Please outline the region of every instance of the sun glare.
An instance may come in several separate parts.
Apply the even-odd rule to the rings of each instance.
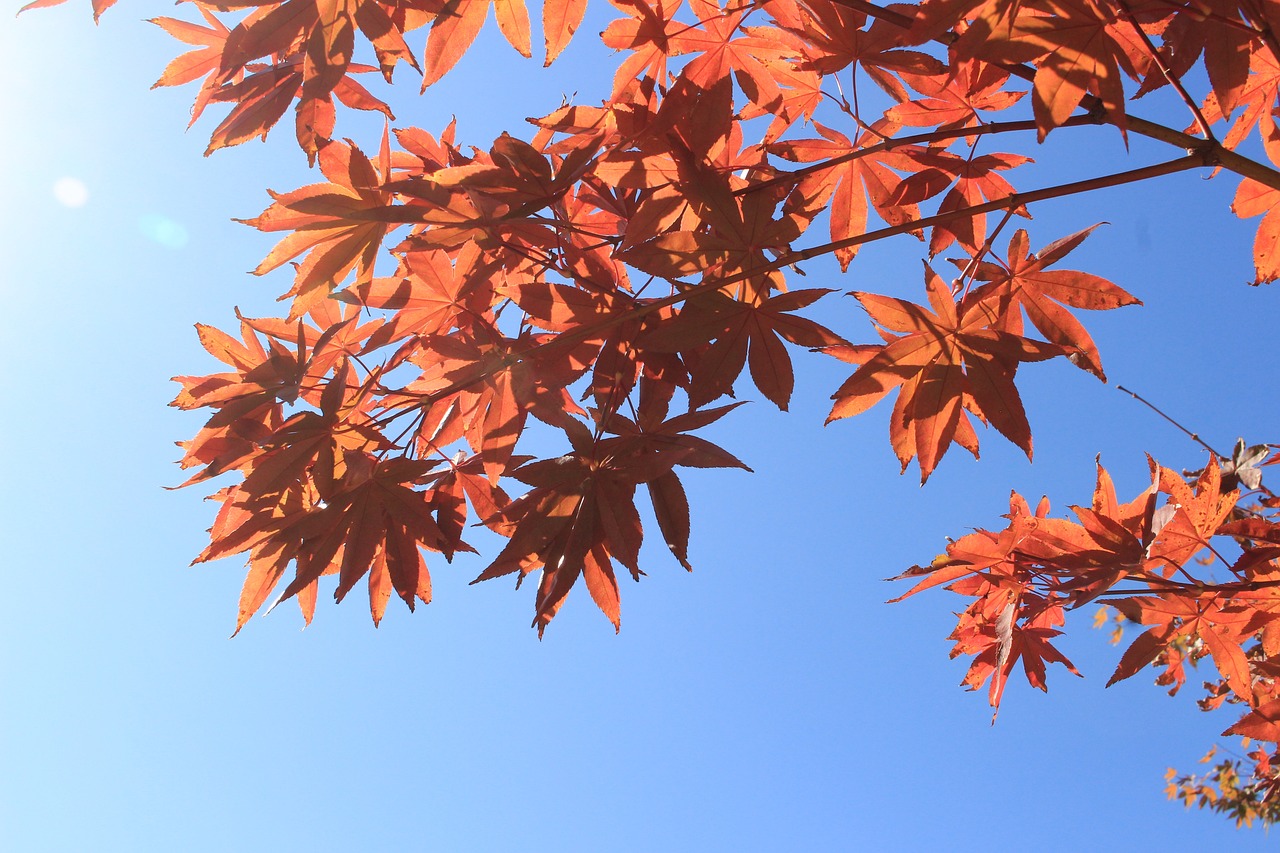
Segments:
[[[69,208],[79,208],[86,205],[90,197],[89,191],[84,182],[76,178],[68,176],[59,177],[54,183],[52,189],[55,199],[62,205]]]

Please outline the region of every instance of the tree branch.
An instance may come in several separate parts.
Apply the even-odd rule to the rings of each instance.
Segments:
[[[550,352],[570,348],[610,330],[623,322],[638,319],[696,296],[742,282],[750,278],[843,249],[876,241],[955,219],[1003,209],[1014,209],[1027,204],[1145,180],[1209,165],[1202,155],[1193,153],[1178,159],[1133,170],[1011,195],[977,205],[931,216],[786,254],[760,266],[726,277],[707,280],[666,297],[642,304],[601,320],[561,334],[549,341],[535,345],[522,352],[509,354],[499,366],[504,368]],[[495,368],[485,367],[454,381],[442,389],[425,394],[404,396],[416,400],[412,407],[430,405],[491,376]]]
[[[1198,106],[1183,86],[1181,80],[1176,76],[1154,45],[1146,32],[1141,28],[1125,0],[1115,0],[1124,18],[1139,36],[1151,58],[1155,63],[1168,83],[1173,87],[1193,115],[1196,123],[1206,140],[1217,141],[1207,121]]]
[[[785,262],[769,268],[774,269],[787,264],[795,263],[845,248],[849,248],[895,235],[934,225],[961,216],[971,216],[1020,206],[1038,201],[1067,196],[1140,181],[1201,167],[1212,166],[1200,153],[1190,153],[1183,157],[1138,169],[1030,191],[1018,193],[955,211],[939,214],[813,247],[786,256]]]
[[[1220,166],[1240,176],[1249,178],[1274,189],[1280,190],[1280,171],[1238,154],[1211,139],[1201,139],[1127,113],[1127,129],[1137,134],[1183,148],[1190,153],[1199,151],[1207,146],[1206,156],[1212,156],[1215,162],[1209,165]],[[863,0],[832,0],[908,30],[912,25],[913,19]],[[1258,26],[1255,20],[1256,11],[1243,2],[1242,12],[1256,33],[1280,61],[1280,42],[1268,28]],[[1107,112],[1097,97],[1086,93],[1079,106],[1090,113],[1101,111],[1101,123],[1118,125],[1118,119]],[[1013,75],[1033,83],[1037,70],[1028,65],[993,63]],[[949,46],[957,38],[953,32],[935,40],[943,46]]]
[[[909,145],[922,145],[961,137],[986,135],[1020,131],[1035,131],[1036,125],[1032,119],[1023,121],[995,122],[963,128],[935,131],[906,137],[894,138],[862,148],[807,166],[781,173],[775,177],[734,191],[734,195],[739,196],[785,184],[794,183],[809,175],[869,156]],[[1090,114],[1071,117],[1063,126],[1105,125],[1101,116]]]

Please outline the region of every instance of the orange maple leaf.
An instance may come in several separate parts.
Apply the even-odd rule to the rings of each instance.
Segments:
[[[993,426],[1031,456],[1031,434],[1013,378],[1019,362],[1044,360],[1065,352],[1058,345],[1031,340],[990,327],[988,314],[974,301],[957,306],[949,289],[926,263],[924,272],[931,310],[901,299],[864,293],[854,293],[875,322],[887,331],[888,343],[876,349],[832,396],[835,402],[827,422],[852,416],[868,409],[894,389],[901,388],[890,424],[890,438],[904,469],[911,459],[918,456],[923,483],[954,440],[976,453],[978,439],[964,413],[965,408]]]
[[[1128,305],[1142,304],[1140,300],[1107,280],[1092,274],[1071,270],[1045,270],[1078,246],[1099,226],[1095,225],[1049,244],[1038,253],[1030,252],[1027,231],[1019,229],[1010,240],[1007,259],[1002,265],[982,261],[974,270],[974,279],[988,283],[972,291],[969,297],[992,318],[993,323],[1015,334],[1021,334],[1022,323],[1019,305],[1044,337],[1072,353],[1074,363],[1105,381],[1100,355],[1094,342],[1083,326],[1063,305],[1084,310],[1106,310]]]
[[[329,183],[314,184],[283,194],[272,193],[273,204],[255,219],[238,220],[266,232],[287,230],[294,232],[280,241],[253,272],[261,276],[305,252],[307,256],[298,267],[293,287],[283,298],[293,297],[289,319],[303,315],[355,269],[358,281],[368,281],[372,276],[374,263],[386,234],[406,216],[394,209],[393,194],[384,187],[390,163],[386,132],[378,168],[352,143],[330,143],[320,150],[320,167]]]

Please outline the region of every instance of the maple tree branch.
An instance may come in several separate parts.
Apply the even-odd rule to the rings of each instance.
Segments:
[[[1179,77],[1173,73],[1171,69],[1154,45],[1147,33],[1140,26],[1126,0],[1115,0],[1123,18],[1127,21],[1141,39],[1148,53],[1159,69],[1166,80],[1175,90],[1193,115],[1196,123],[1206,140],[1217,141],[1204,115],[1184,87]]]
[[[1115,389],[1129,395],[1149,408],[1185,434],[1190,438],[1220,459],[1225,460],[1230,458],[1219,452],[1202,440],[1198,434],[1190,430],[1152,403],[1137,393],[1121,385],[1117,385]]]
[[[895,137],[816,163],[780,174],[773,178],[738,189],[732,194],[739,196],[795,182],[809,175],[869,156],[906,146],[926,144],[958,138],[1021,131],[1035,131],[1036,125],[1032,119],[1015,121],[986,123],[976,126],[935,131],[904,137]],[[1102,125],[1106,123],[1101,116],[1089,115],[1072,116],[1062,126]]]
[[[1208,149],[1205,153],[1216,161],[1209,165],[1219,165],[1235,174],[1255,180],[1273,189],[1280,190],[1280,172],[1256,161],[1238,154],[1212,139],[1202,139],[1127,113],[1124,118],[1127,129],[1140,135],[1180,147],[1190,152]],[[862,0],[832,0],[907,29],[913,24],[911,19]],[[1280,42],[1268,28],[1258,26],[1256,20],[1257,12],[1246,7],[1249,3],[1241,3],[1241,10],[1257,36],[1263,40],[1276,58],[1280,62]],[[1079,105],[1091,114],[1099,112],[1101,122],[1119,126],[1119,120],[1108,112],[1096,96],[1086,92]],[[1025,64],[990,63],[1028,82],[1034,82],[1037,69]],[[954,32],[949,32],[935,40],[941,45],[948,46],[958,38]]]
[[[536,355],[571,347],[609,331],[620,323],[641,318],[664,308],[684,302],[696,296],[742,282],[750,278],[843,249],[876,241],[955,219],[999,210],[1012,209],[1031,203],[1149,179],[1209,165],[1202,155],[1193,153],[1171,161],[1115,174],[1014,194],[980,204],[930,216],[786,254],[760,266],[722,278],[710,279],[654,301],[636,305],[599,321],[562,333],[549,341],[534,345],[522,352],[510,354],[501,367],[523,362]],[[420,395],[418,405],[429,405],[486,379],[495,368],[486,366],[472,375],[463,377],[436,391]]]
[[[880,19],[904,29],[910,29],[914,23],[914,19],[895,11],[876,5],[865,0],[830,0],[833,4],[861,12],[871,17]]]
[[[1242,177],[1249,178],[1276,190],[1280,190],[1280,171],[1239,154],[1213,140],[1205,140],[1129,114],[1127,118],[1129,130],[1144,136],[1181,147],[1190,152],[1199,152],[1207,161],[1205,165],[1222,167]]]
[[[1132,170],[1010,195],[973,206],[934,215],[812,247],[786,256],[787,263],[795,263],[846,248],[850,248],[898,234],[909,232],[961,217],[970,217],[994,211],[1017,207],[1032,203],[1140,181],[1210,165],[1202,154],[1192,153],[1176,159]],[[752,274],[758,274],[767,270],[757,270]],[[721,280],[721,285],[729,282]]]
[[[1250,592],[1280,586],[1280,579],[1244,581],[1219,583],[1205,583],[1198,580],[1188,584],[1171,579],[1163,579],[1128,575],[1123,580],[1147,584],[1146,588],[1124,589],[1110,588],[1099,593],[1097,597],[1108,596],[1136,596],[1167,591],[1193,592],[1199,595],[1207,594],[1217,596],[1225,596],[1229,601],[1233,593]]]

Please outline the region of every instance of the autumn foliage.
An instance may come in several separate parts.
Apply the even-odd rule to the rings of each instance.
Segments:
[[[199,325],[200,342],[226,369],[183,378],[175,406],[210,413],[202,430],[182,445],[188,485],[218,479],[218,512],[200,561],[248,555],[236,632],[270,600],[296,599],[310,622],[324,577],[339,601],[362,584],[376,624],[393,594],[410,607],[431,601],[430,571],[468,550],[467,528],[480,523],[507,541],[475,581],[507,577],[536,581],[533,622],[541,634],[576,586],[618,627],[620,574],[641,578],[642,500],[676,561],[690,567],[691,511],[681,479],[689,468],[747,467],[698,433],[731,413],[749,386],[783,410],[795,391],[793,358],[836,358],[850,365],[827,421],[857,416],[885,401],[891,450],[925,482],[954,444],[977,456],[980,431],[990,427],[1032,457],[1032,431],[1016,385],[1022,364],[1061,357],[1105,382],[1102,355],[1085,327],[1089,312],[1140,304],[1120,285],[1071,267],[1070,255],[1093,231],[1034,237],[1011,222],[1039,202],[1198,168],[1240,180],[1233,212],[1259,221],[1253,261],[1258,285],[1280,278],[1280,140],[1280,4],[1271,0],[941,0],[881,6],[862,0],[610,0],[616,16],[599,37],[617,56],[603,101],[566,104],[533,121],[532,131],[466,147],[451,124],[432,130],[391,124],[391,110],[360,81],[378,77],[429,87],[455,67],[491,14],[511,47],[530,57],[536,40],[524,0],[195,0],[187,19],[153,19],[189,49],[164,69],[157,86],[194,85],[193,122],[222,105],[207,152],[266,136],[290,113],[296,142],[318,170],[315,184],[279,193],[248,225],[281,238],[254,272],[291,274],[283,318],[241,318],[234,334]],[[1004,527],[961,535],[930,563],[907,570],[908,596],[938,586],[964,597],[952,654],[973,657],[964,684],[997,705],[1016,671],[1044,690],[1048,663],[1076,669],[1054,645],[1069,612],[1093,601],[1115,608],[1125,643],[1112,683],[1153,667],[1174,693],[1199,659],[1217,670],[1201,706],[1239,705],[1240,719],[1225,732],[1254,742],[1249,764],[1226,762],[1215,779],[1178,778],[1170,793],[1250,821],[1280,817],[1280,501],[1261,482],[1272,447],[1239,445],[1187,475],[1151,460],[1149,488],[1123,500],[1100,464],[1094,494],[1067,519],[1014,493]],[[1170,158],[1055,186],[1022,187],[1030,141],[1098,124],[1169,145]],[[805,261],[829,255],[848,270],[862,245],[906,234],[922,240],[921,287],[906,296],[857,291],[840,304],[796,274]],[[587,0],[546,0],[540,11],[545,63],[564,52],[585,17]],[[1159,91],[1186,109],[1185,130],[1131,113],[1132,98]],[[387,129],[362,147],[342,136],[340,107],[384,114]],[[562,455],[528,457],[520,440],[534,421],[560,436]],[[850,342],[823,324],[860,308],[870,322],[863,342]]]

